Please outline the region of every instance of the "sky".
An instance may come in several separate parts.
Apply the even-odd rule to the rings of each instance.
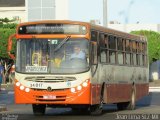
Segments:
[[[141,23],[156,24],[160,23],[160,0],[108,0],[108,5],[107,3],[108,9],[108,21],[117,21],[121,23],[130,23],[132,24],[137,23]],[[89,21],[94,19],[96,20],[100,20],[101,25],[103,22],[103,0],[69,0],[69,19],[73,20],[84,21],[89,22]]]

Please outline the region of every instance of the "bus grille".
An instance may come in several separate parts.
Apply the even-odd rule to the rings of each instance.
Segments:
[[[38,76],[36,77],[32,76],[30,77],[26,77],[25,80],[27,81],[40,82],[48,82],[46,83],[51,82],[51,83],[60,82],[65,82],[70,81],[74,81],[77,79],[74,77],[58,77],[48,76],[42,77],[44,76]]]
[[[65,101],[66,100],[66,96],[55,96],[57,97],[53,99],[53,98],[44,99],[43,96],[35,96],[36,101],[43,102],[56,102]]]
[[[54,92],[52,91],[56,92],[54,91],[61,91],[63,92],[69,89],[53,89],[48,92]],[[42,92],[47,92],[49,91],[45,89],[38,89],[32,88],[32,90],[37,91],[42,91],[40,92],[44,91]]]

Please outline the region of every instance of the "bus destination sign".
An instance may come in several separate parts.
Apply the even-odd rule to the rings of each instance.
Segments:
[[[26,66],[26,72],[35,73],[40,73],[45,72],[46,74],[47,70],[47,66]]]
[[[86,34],[86,27],[81,25],[71,24],[33,24],[35,25],[31,24],[33,25],[28,25],[20,26],[18,29],[18,34]]]

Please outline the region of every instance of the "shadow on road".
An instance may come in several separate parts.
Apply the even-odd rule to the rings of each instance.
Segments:
[[[149,95],[144,97],[138,101],[137,102],[137,106],[149,106],[156,105],[160,105],[159,98],[160,100],[160,93],[156,92],[150,92]]]
[[[69,108],[64,108],[66,109],[62,108],[48,109],[47,108],[46,114],[42,116],[35,116],[32,114],[26,115],[28,114],[18,114],[18,120],[54,120],[52,119],[57,120],[108,120],[106,119],[111,120],[115,120],[116,116],[115,114],[110,114],[115,112],[118,110],[113,107],[114,108],[110,108],[108,109],[104,108],[102,115],[98,116],[92,116],[88,113],[76,113]]]

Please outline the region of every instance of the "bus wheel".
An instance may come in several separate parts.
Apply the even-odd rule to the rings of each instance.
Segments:
[[[45,113],[46,105],[44,104],[45,105],[41,104],[32,104],[33,111],[34,115],[44,115]]]
[[[77,114],[88,114],[88,107],[83,107],[85,108],[72,108],[72,111]]]
[[[103,98],[101,98],[101,100],[100,104],[95,105],[91,105],[90,108],[90,114],[93,115],[101,115],[103,110]]]
[[[135,89],[133,89],[132,92],[131,96],[131,100],[128,102],[117,103],[117,106],[118,110],[127,110],[125,109],[130,110],[134,110],[135,108],[136,98],[136,94]],[[134,88],[136,87],[132,87]]]
[[[130,102],[128,102],[128,104],[127,109],[130,110],[134,110],[136,106],[136,94],[135,87],[133,87],[131,98]]]
[[[119,110],[123,110],[127,109],[127,107],[129,103],[130,102],[123,102],[121,103],[117,103],[117,109]]]

